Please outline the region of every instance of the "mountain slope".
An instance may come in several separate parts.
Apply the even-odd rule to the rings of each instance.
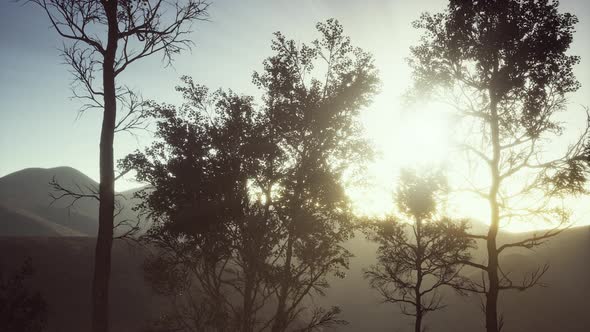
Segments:
[[[84,234],[62,225],[52,222],[29,211],[17,208],[9,208],[0,203],[0,234],[7,236],[84,236]]]
[[[546,287],[535,287],[524,292],[512,291],[504,291],[500,297],[500,311],[504,313],[505,326],[503,332],[552,332],[556,331],[587,332],[590,325],[587,300],[590,296],[590,226],[569,229],[534,251],[506,252],[501,261],[504,272],[510,271],[515,280],[520,280],[524,274],[546,263],[551,267],[542,280]],[[369,289],[367,280],[364,279],[362,270],[375,262],[375,245],[357,237],[347,246],[356,256],[351,260],[350,269],[346,279],[331,278],[331,287],[325,298],[319,298],[318,302],[325,306],[338,305],[343,309],[343,318],[349,321],[349,325],[339,328],[338,331],[410,331],[412,319],[402,315],[398,306],[394,304],[383,304],[377,292]],[[480,297],[473,294],[467,297],[462,297],[447,289],[444,293],[448,306],[445,310],[430,314],[425,319],[426,325],[433,331],[445,332],[460,331],[483,331],[484,317],[480,308]],[[527,234],[504,234],[500,240],[524,238]]]
[[[0,263],[4,271],[15,271],[27,257],[31,257],[34,273],[30,281],[31,288],[40,291],[48,306],[48,328],[45,332],[77,332],[90,330],[91,286],[95,238],[85,237],[0,237]],[[156,311],[161,304],[152,294],[142,278],[141,267],[144,257],[143,252],[124,241],[114,241],[112,252],[113,260],[112,264],[110,306],[111,315],[110,331],[115,332],[137,331],[149,320],[156,317]]]
[[[97,191],[98,185],[95,181],[77,170],[70,167],[57,167],[48,169],[38,168],[32,168],[24,169],[0,178],[0,204],[2,208],[0,215],[0,235],[57,236],[92,236],[97,233],[98,225],[97,219],[98,213],[98,200],[91,198],[83,198],[74,202],[73,197],[65,197],[55,200],[50,195],[57,197],[61,195],[49,184],[53,179],[63,187],[74,192],[80,192],[90,194]],[[137,203],[127,198],[132,196],[135,191],[131,190],[117,197],[124,207],[121,213],[117,216],[117,220],[126,219],[136,220],[137,214],[130,209]],[[22,225],[22,229],[19,229],[18,225]]]
[[[77,185],[86,192],[89,192],[88,188],[98,188],[98,183],[72,167],[57,167],[48,169],[38,168],[29,168],[18,171],[0,178],[0,201],[9,204],[23,208],[27,208],[38,205],[47,206],[52,203],[51,193],[57,194],[49,184],[53,178],[64,187],[71,190],[78,191]],[[72,210],[84,215],[91,217],[95,215],[96,205],[89,200],[80,200]],[[64,208],[71,203],[73,199],[64,199],[54,203],[56,207]]]
[[[504,313],[505,325],[503,331],[512,332],[587,332],[590,321],[587,308],[587,300],[590,295],[590,226],[568,230],[535,252],[509,254],[503,258],[504,268],[517,276],[538,264],[548,263],[552,266],[543,279],[548,287],[537,287],[525,292],[504,292],[501,296],[500,310]],[[90,287],[94,238],[52,237],[0,237],[0,262],[10,269],[16,269],[26,256],[32,257],[35,271],[33,286],[41,291],[49,306],[49,332],[86,331],[89,325]],[[338,305],[343,309],[342,318],[350,321],[349,325],[338,327],[335,331],[351,332],[356,331],[411,331],[411,319],[402,315],[396,305],[382,304],[378,294],[370,289],[367,282],[362,276],[362,270],[374,261],[374,246],[360,236],[346,244],[355,255],[345,279],[330,277],[331,286],[326,297],[316,297],[315,303],[327,307]],[[112,332],[137,331],[149,320],[166,312],[165,301],[155,296],[144,280],[141,267],[147,249],[131,246],[121,241],[115,241],[113,252],[112,289]],[[468,331],[472,332],[483,331],[483,316],[480,310],[480,300],[478,296],[461,297],[447,291],[445,300],[448,306],[445,310],[426,316],[425,323],[431,331],[446,332]]]

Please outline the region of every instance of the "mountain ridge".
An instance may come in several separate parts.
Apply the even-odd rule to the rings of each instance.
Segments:
[[[49,168],[41,168],[37,167],[27,168],[8,174],[0,178],[0,203],[2,207],[2,214],[0,214],[0,235],[43,236],[94,236],[98,229],[98,199],[85,198],[75,201],[72,197],[64,196],[52,186],[50,182],[54,181],[64,188],[73,192],[79,192],[92,195],[98,191],[98,183],[77,169],[67,166]],[[117,198],[122,202],[123,208],[119,216],[120,220],[126,219],[137,220],[137,214],[131,209],[138,202],[133,199],[133,195],[138,189],[131,189],[118,194]],[[14,217],[27,226],[19,233]]]

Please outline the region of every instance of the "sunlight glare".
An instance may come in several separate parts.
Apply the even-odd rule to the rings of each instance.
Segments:
[[[449,125],[444,113],[430,107],[417,111],[409,111],[403,112],[400,116],[398,129],[392,134],[395,143],[392,152],[396,157],[400,166],[405,167],[417,167],[432,164],[439,164],[444,163],[450,150],[449,137],[450,132]],[[383,141],[388,140],[384,136]]]
[[[349,187],[347,193],[354,203],[354,209],[358,215],[367,216],[381,217],[392,212],[394,208],[393,195],[400,172],[402,168],[442,167],[446,162],[450,149],[450,122],[445,112],[431,105],[422,105],[421,109],[403,110],[392,110],[386,106],[378,108],[372,117],[366,118],[364,122],[367,136],[377,151],[377,161],[368,167],[363,184]]]

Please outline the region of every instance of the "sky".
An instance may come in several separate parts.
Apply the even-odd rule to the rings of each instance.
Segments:
[[[140,91],[144,97],[160,102],[180,104],[180,95],[173,90],[182,75],[192,76],[195,81],[211,88],[230,88],[239,93],[256,95],[258,91],[251,83],[252,72],[262,69],[262,60],[271,55],[270,44],[273,32],[280,31],[290,38],[306,43],[315,38],[315,23],[330,18],[338,19],[354,43],[373,54],[382,80],[381,90],[362,117],[367,135],[377,150],[379,158],[369,166],[367,178],[370,185],[353,193],[357,197],[364,197],[363,207],[367,212],[382,210],[384,205],[391,204],[391,193],[399,168],[421,161],[419,151],[426,149],[444,155],[444,150],[433,150],[432,146],[445,135],[444,120],[425,116],[430,109],[408,118],[401,104],[401,96],[411,83],[411,75],[405,59],[409,54],[409,47],[417,43],[419,32],[411,28],[411,23],[424,11],[437,12],[446,5],[446,0],[369,0],[365,1],[343,0],[257,0],[251,1],[211,0],[208,21],[195,23],[191,37],[195,44],[193,49],[176,57],[172,67],[165,67],[158,56],[146,58],[130,67],[120,76],[120,82]],[[71,166],[98,180],[98,146],[101,118],[101,112],[89,111],[79,117],[80,102],[71,98],[72,77],[60,56],[62,41],[52,29],[43,12],[32,4],[0,0],[0,177],[27,167],[44,167]],[[572,123],[575,131],[585,121],[579,116],[582,105],[590,104],[590,2],[586,0],[561,0],[561,10],[575,13],[580,20],[570,53],[581,56],[581,62],[574,71],[582,85],[581,89],[570,96],[571,117],[563,120]],[[140,132],[136,137],[124,134],[116,136],[115,157],[120,158],[150,142],[150,132]],[[125,178],[116,183],[117,190],[122,191],[140,185],[129,178]],[[590,223],[590,209],[577,208],[576,222]],[[409,146],[407,136],[419,138],[424,130],[432,133],[425,140]],[[589,200],[575,200],[575,206],[590,206]]]

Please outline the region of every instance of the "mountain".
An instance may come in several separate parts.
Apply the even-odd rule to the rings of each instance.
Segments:
[[[84,236],[87,235],[49,220],[27,210],[6,206],[0,203],[0,234],[7,236]]]
[[[98,225],[98,201],[92,198],[82,198],[76,201],[71,197],[63,197],[55,201],[51,195],[58,198],[61,194],[49,184],[53,179],[64,188],[78,193],[91,194],[98,190],[98,183],[74,168],[67,167],[45,168],[28,168],[10,174],[0,178],[0,236],[93,236],[97,233]],[[125,219],[136,220],[137,216],[131,209],[136,203],[131,197],[135,191],[131,190],[121,194],[117,197],[124,207],[121,213],[117,216],[118,220]]]

